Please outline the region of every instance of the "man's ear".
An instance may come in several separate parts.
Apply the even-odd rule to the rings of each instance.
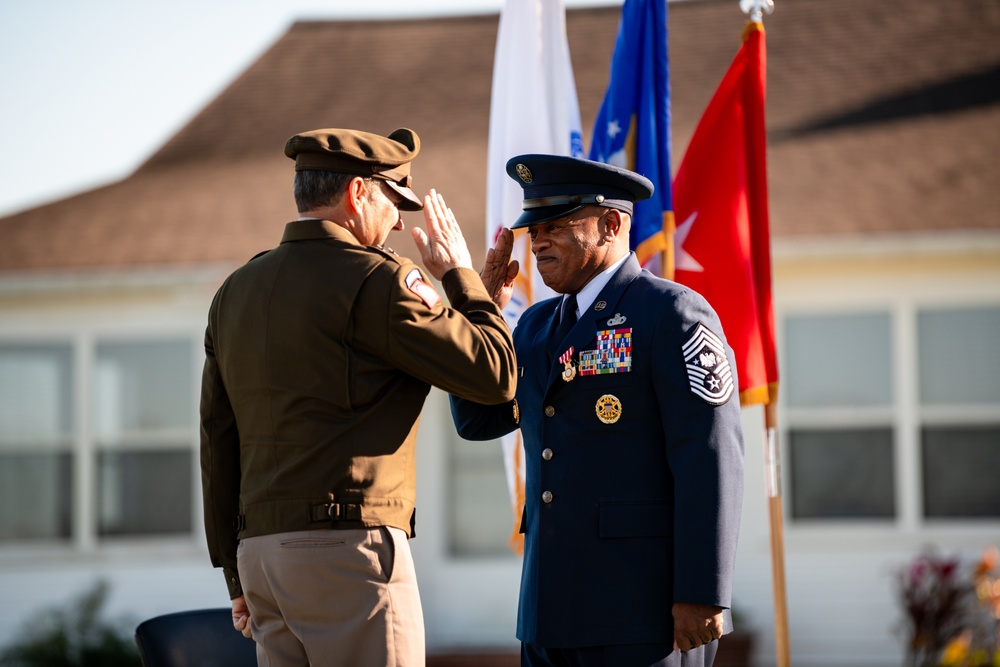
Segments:
[[[616,237],[622,233],[623,229],[622,213],[617,209],[609,208],[605,214],[604,219],[604,223],[605,227],[602,231],[602,235],[609,241],[613,241]]]
[[[354,177],[349,182],[346,189],[346,196],[348,208],[351,214],[360,214],[364,203],[368,195],[366,185],[361,177]]]

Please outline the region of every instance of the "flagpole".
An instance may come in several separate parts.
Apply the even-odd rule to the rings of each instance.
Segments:
[[[766,492],[768,501],[774,606],[776,667],[790,667],[790,661],[787,598],[784,554],[783,515],[780,452],[777,428],[777,397],[774,389],[765,405],[765,458]],[[740,0],[741,9],[748,15],[751,22],[763,24],[763,13],[772,14],[774,7],[773,0]]]
[[[776,651],[777,667],[790,667],[790,655],[788,635],[788,620],[784,552],[783,521],[783,504],[782,499],[780,454],[777,429],[777,412],[776,397],[772,396],[770,401],[765,406],[765,458],[766,488],[769,510],[770,536],[773,588]]]

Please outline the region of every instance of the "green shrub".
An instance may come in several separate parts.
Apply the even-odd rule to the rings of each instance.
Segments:
[[[115,624],[102,620],[101,613],[108,595],[108,584],[99,580],[94,587],[82,595],[67,609],[51,609],[41,612],[24,624],[18,639],[0,653],[0,664],[4,667],[142,667],[132,636],[132,628],[123,623]]]

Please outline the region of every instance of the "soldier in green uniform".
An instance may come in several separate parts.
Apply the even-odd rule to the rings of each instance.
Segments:
[[[260,665],[424,665],[423,618],[407,538],[415,534],[415,443],[418,418],[430,385],[481,404],[502,404],[514,398],[516,365],[510,332],[475,271],[458,223],[440,195],[431,190],[422,202],[411,189],[410,165],[419,152],[419,137],[405,128],[385,136],[352,130],[323,129],[289,138],[284,153],[296,162],[294,193],[300,218],[287,224],[279,246],[254,258],[227,278],[212,302],[208,320],[201,403],[201,457],[206,532],[212,565],[223,568],[233,606],[234,627],[256,640]],[[427,226],[411,233],[427,272],[440,282],[452,307],[447,307],[422,269],[384,246],[390,231],[404,229],[399,210],[422,210]]]

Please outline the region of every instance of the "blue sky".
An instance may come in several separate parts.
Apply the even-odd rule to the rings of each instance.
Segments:
[[[128,175],[285,32],[295,20],[315,18],[401,18],[417,16],[500,12],[502,0],[207,0],[0,0],[0,216],[116,181]],[[620,0],[566,0],[566,7],[620,4]]]

